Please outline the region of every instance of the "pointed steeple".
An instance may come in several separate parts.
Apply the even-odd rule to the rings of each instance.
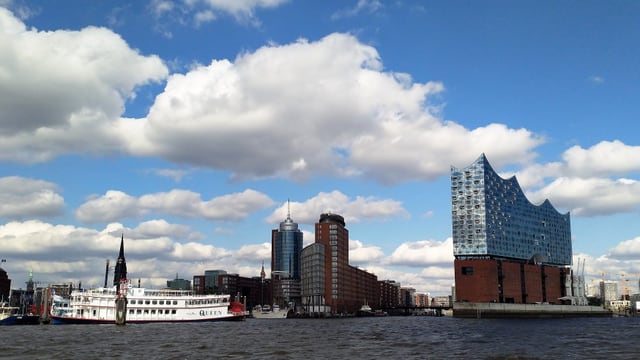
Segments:
[[[124,254],[124,237],[122,233],[122,235],[119,253],[115,268],[114,275],[114,286],[119,286],[121,279],[127,279],[127,271],[126,262]]]
[[[260,276],[263,283],[266,276],[266,274],[264,268],[264,259],[262,263],[262,268],[260,274]]]

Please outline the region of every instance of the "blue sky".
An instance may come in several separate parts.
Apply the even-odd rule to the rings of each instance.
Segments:
[[[431,294],[447,294],[453,282],[449,169],[468,165],[484,152],[503,177],[516,175],[529,199],[536,204],[547,198],[562,212],[571,211],[574,258],[586,259],[586,278],[628,279],[625,284],[635,293],[640,272],[640,203],[638,126],[640,91],[640,4],[632,1],[396,1],[170,0],[89,2],[0,0],[0,241],[5,267],[17,288],[23,285],[30,269],[40,283],[82,282],[86,285],[101,285],[105,259],[116,258],[119,238],[123,232],[130,275],[148,286],[161,286],[176,274],[187,279],[208,269],[223,269],[246,276],[258,276],[262,261],[269,264],[271,231],[286,217],[287,199],[291,200],[291,215],[305,233],[305,245],[314,241],[313,225],[323,211],[343,214],[350,232],[350,262],[379,276]]]

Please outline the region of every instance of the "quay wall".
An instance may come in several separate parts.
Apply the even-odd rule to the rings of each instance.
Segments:
[[[612,317],[612,312],[603,308],[594,306],[559,305],[545,304],[520,304],[498,303],[483,303],[462,302],[453,304],[453,316],[461,318],[554,318],[577,317]]]

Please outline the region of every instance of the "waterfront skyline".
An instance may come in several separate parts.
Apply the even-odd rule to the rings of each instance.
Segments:
[[[501,177],[516,175],[528,199],[537,204],[548,198],[560,212],[570,211],[574,258],[586,259],[585,276],[589,279],[628,279],[636,292],[640,270],[640,227],[637,220],[640,206],[640,154],[637,101],[640,93],[640,4],[630,1],[504,2],[412,1],[156,0],[135,2],[37,1],[0,0],[0,255],[14,287],[23,287],[30,269],[40,283],[80,281],[86,286],[102,284],[105,259],[115,260],[117,247],[124,233],[129,275],[147,285],[161,286],[177,274],[188,279],[209,269],[222,269],[245,276],[259,276],[262,262],[271,263],[271,230],[287,217],[288,198],[292,217],[304,233],[304,246],[314,242],[314,224],[322,213],[330,211],[344,216],[350,236],[350,263],[376,275],[433,294],[448,294],[453,281],[449,166],[467,167],[483,152]]]

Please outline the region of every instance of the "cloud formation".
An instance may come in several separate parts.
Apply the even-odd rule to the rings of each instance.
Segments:
[[[390,264],[400,265],[399,264],[418,267],[439,266],[452,266],[453,262],[453,238],[449,238],[443,242],[426,240],[411,242],[405,242],[399,245],[396,249],[390,256],[388,260]]]
[[[562,156],[563,161],[544,164],[535,164],[525,168],[517,173],[518,180],[524,189],[533,188],[526,193],[533,203],[540,203],[545,199],[551,199],[554,206],[567,211],[571,211],[572,215],[583,217],[606,215],[635,211],[640,208],[640,184],[636,179],[619,176],[633,176],[640,171],[640,146],[627,145],[620,141],[602,141],[588,148],[574,146],[566,150]]]
[[[50,217],[60,215],[64,212],[64,200],[58,189],[57,185],[46,181],[26,178],[17,176],[0,177],[0,218],[7,219],[25,219],[37,217]]]
[[[467,162],[487,150],[497,164],[530,160],[535,155],[530,151],[545,140],[524,129],[510,129],[498,123],[471,130],[452,122],[444,122],[433,115],[428,98],[445,90],[438,82],[414,83],[408,74],[385,71],[376,49],[360,42],[352,35],[335,33],[314,42],[302,39],[290,44],[265,46],[251,53],[241,54],[236,60],[213,60],[208,66],[199,66],[185,74],[174,74],[169,77],[165,91],[158,95],[146,119],[123,119],[121,126],[123,133],[139,135],[130,138],[129,153],[141,156],[158,156],[177,163],[231,171],[237,179],[273,177],[277,176],[302,180],[318,175],[346,177],[365,176],[389,183],[429,179],[448,174],[450,164]],[[461,151],[451,152],[453,146]]]
[[[126,99],[134,96],[137,88],[151,82],[162,81],[169,72],[158,56],[144,56],[130,47],[120,36],[105,28],[87,27],[79,31],[61,30],[47,32],[30,29],[5,8],[0,8],[0,131],[0,160],[32,163],[45,161],[64,154],[89,152],[96,153],[120,151],[120,133],[114,132],[113,126],[122,113]]]
[[[135,96],[136,89],[149,83],[163,81],[169,70],[156,55],[146,56],[133,49],[117,34],[106,28],[89,27],[76,31],[61,30],[46,32],[30,29],[10,12],[2,7],[0,15],[0,68],[4,69],[0,86],[0,161],[41,162],[66,154],[87,153],[160,157],[178,164],[230,171],[235,179],[280,177],[304,180],[316,175],[346,177],[363,176],[387,183],[432,179],[447,174],[449,165],[468,162],[485,150],[497,165],[517,160],[523,163],[536,155],[531,151],[545,140],[525,129],[511,129],[498,123],[471,130],[437,117],[429,99],[445,90],[439,82],[417,83],[408,74],[385,70],[377,50],[349,34],[333,33],[315,42],[303,39],[284,45],[273,44],[239,55],[235,60],[220,59],[194,68],[188,72],[169,76],[164,91],[158,95],[147,116],[141,119],[122,118],[126,100]],[[279,1],[210,2],[205,3],[233,13],[242,13],[259,6],[277,6]],[[158,1],[157,11],[170,11],[169,3]],[[461,150],[451,153],[452,146]]]
[[[237,193],[228,194],[213,198],[207,201],[202,200],[200,194],[187,190],[175,189],[168,192],[149,194],[137,198],[116,190],[109,190],[102,196],[90,199],[79,207],[75,212],[78,220],[87,223],[101,223],[117,221],[128,218],[136,218],[149,213],[186,218],[195,218],[213,220],[224,220],[235,221],[243,219],[252,213],[269,207],[273,205],[273,201],[266,195],[257,191],[250,189]]]
[[[296,202],[284,203],[278,208],[266,219],[268,223],[276,224],[282,221],[286,218],[289,211],[293,220],[300,224],[315,224],[318,220],[321,213],[334,213],[339,214],[344,217],[347,223],[351,223],[361,221],[365,219],[386,219],[398,216],[408,216],[407,212],[402,206],[401,202],[391,199],[378,199],[374,197],[364,197],[358,196],[353,199],[339,191],[335,190],[327,193],[323,192],[309,199],[302,203]]]
[[[258,27],[261,23],[255,14],[256,10],[261,8],[265,9],[278,7],[289,0],[179,0],[175,1],[169,0],[151,0],[148,6],[150,13],[157,19],[156,30],[168,38],[172,38],[172,33],[168,24],[192,25],[196,28],[206,23],[214,21],[218,19],[220,14],[224,14],[232,16],[237,22]]]

